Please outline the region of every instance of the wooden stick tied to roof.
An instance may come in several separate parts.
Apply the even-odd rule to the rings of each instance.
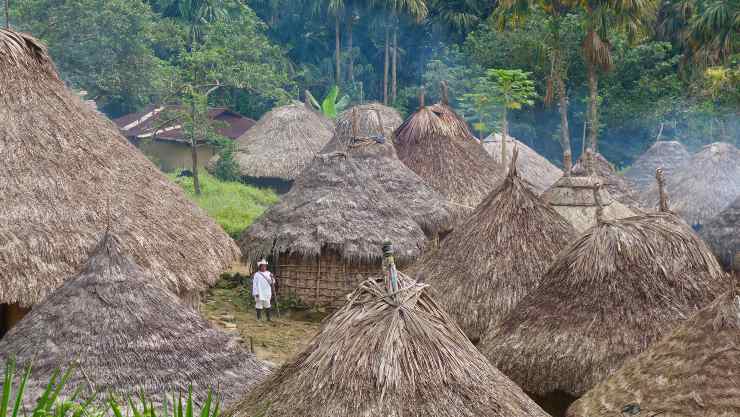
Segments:
[[[441,92],[441,100],[442,104],[448,105],[449,103],[449,97],[448,86],[447,81],[442,81],[440,82]]]
[[[591,148],[590,147],[586,149],[585,154],[585,165],[586,175],[589,176],[593,176],[594,174],[593,157],[593,152]]]
[[[385,240],[382,247],[383,255],[383,268],[385,275],[387,293],[392,297],[393,301],[397,301],[398,283],[398,273],[395,265],[394,256],[394,249],[390,240]]]
[[[596,182],[593,187],[593,191],[596,208],[596,218],[597,224],[603,223],[603,210],[600,193],[601,185],[599,182]]]
[[[659,208],[660,212],[669,212],[668,201],[668,197],[665,188],[665,183],[664,172],[662,168],[656,168],[656,178],[658,186],[659,196]]]

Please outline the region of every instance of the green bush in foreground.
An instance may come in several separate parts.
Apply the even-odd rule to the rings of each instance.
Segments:
[[[199,175],[201,187],[201,195],[195,195],[191,177],[178,177],[174,174],[169,174],[170,178],[182,187],[191,199],[219,224],[229,235],[235,238],[269,207],[278,202],[278,197],[272,190],[253,187],[239,182],[231,182],[221,181],[202,170]]]

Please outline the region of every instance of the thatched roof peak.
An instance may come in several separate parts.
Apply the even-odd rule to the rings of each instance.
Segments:
[[[151,270],[159,283],[177,293],[199,292],[217,280],[220,273],[238,257],[238,248],[219,226],[188,199],[180,187],[174,184],[120,134],[117,127],[84,102],[58,78],[43,46],[28,35],[4,30],[0,34],[0,121],[0,163],[4,168],[0,175],[0,241],[4,242],[0,251],[0,303],[35,304],[76,273],[87,259],[88,251],[97,241],[98,232],[109,222],[116,224],[123,247],[139,264]]]
[[[0,341],[0,363],[14,355],[21,368],[33,361],[33,373],[28,383],[29,399],[34,400],[44,390],[54,370],[72,365],[78,368],[65,388],[63,399],[80,389],[86,398],[97,391],[99,401],[105,401],[108,394],[137,397],[141,391],[155,403],[162,401],[164,396],[187,391],[191,384],[196,401],[203,401],[209,388],[220,391],[226,403],[234,400],[234,395],[265,378],[270,371],[267,366],[239,347],[235,340],[213,327],[195,311],[182,305],[174,295],[157,285],[153,275],[140,267],[126,254],[121,238],[107,233],[94,250],[83,271],[41,302]]]
[[[532,185],[533,189],[540,195],[551,186],[563,175],[563,171],[554,165],[541,155],[524,143],[508,135],[506,142],[507,154],[507,160],[511,159],[514,146],[518,147],[520,152],[518,168],[522,178]],[[483,147],[497,163],[501,164],[501,141],[502,135],[498,133],[493,133],[483,140]]]
[[[585,153],[581,155],[572,170],[572,176],[593,176],[601,178],[601,182],[612,197],[627,207],[638,207],[638,195],[632,188],[628,182],[622,175],[618,174],[613,164],[609,161],[600,153],[590,155],[593,172],[588,172],[586,160],[591,151],[588,148]]]
[[[671,331],[669,335],[629,361],[608,378],[597,385],[571,406],[567,415],[571,417],[609,417],[619,415],[627,409],[633,415],[663,415],[673,417],[712,417],[740,415],[740,292],[740,283],[735,286],[688,320]]]
[[[553,209],[540,199],[518,175],[517,166],[518,151],[514,150],[507,176],[483,201],[470,216],[461,223],[441,242],[438,250],[428,253],[411,270],[414,274],[424,277],[444,297],[439,301],[445,309],[457,322],[470,339],[475,342],[496,326],[526,293],[536,286],[551,262],[560,250],[566,247],[575,234],[573,227]]]
[[[559,254],[541,280],[540,285],[523,299],[502,322],[500,330],[484,340],[482,350],[499,368],[527,391],[539,394],[561,391],[578,396],[603,379],[620,366],[624,360],[640,352],[699,308],[706,305],[726,288],[728,279],[707,247],[680,218],[668,212],[602,222],[590,229]]]
[[[733,268],[737,271],[740,271],[740,264],[734,265],[732,264],[740,252],[740,196],[738,196],[732,204],[726,208],[716,216],[708,221],[701,229],[700,234],[708,243],[723,264],[728,270]]]
[[[656,141],[625,171],[625,178],[636,187],[635,188],[639,193],[650,187],[654,182],[654,173],[657,168],[663,168],[667,175],[671,176],[684,164],[689,160],[690,154],[684,145],[677,141]]]
[[[416,282],[399,273],[399,289],[394,302],[388,295],[383,278],[370,279],[361,284],[346,304],[323,323],[321,331],[302,352],[224,413],[225,417],[279,417],[298,416],[315,417],[348,416],[382,417],[393,416],[416,417],[454,417],[463,416],[490,417],[546,417],[545,413],[515,385],[488,363],[435,301],[427,286]]]

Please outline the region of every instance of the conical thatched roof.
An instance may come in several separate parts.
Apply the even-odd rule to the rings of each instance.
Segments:
[[[322,152],[345,151],[360,165],[368,170],[389,195],[403,206],[420,226],[430,235],[449,230],[452,226],[451,205],[445,198],[431,188],[417,175],[399,160],[392,142],[393,131],[403,122],[396,109],[373,103],[354,107],[342,113],[337,119],[335,136]]]
[[[636,190],[642,191],[654,184],[654,174],[656,169],[662,168],[670,178],[673,173],[689,160],[690,154],[684,145],[677,141],[657,141],[630,166],[625,172],[625,177],[630,183],[634,185]]]
[[[465,217],[488,195],[502,175],[500,167],[486,152],[481,145],[472,135],[466,123],[448,105],[439,103],[431,106],[421,108],[407,119],[396,131],[394,144],[399,157],[403,163],[414,171],[433,188],[454,204],[457,211],[456,216]]]
[[[498,324],[523,296],[536,286],[553,259],[574,237],[575,231],[569,223],[531,191],[528,184],[519,178],[517,166],[521,165],[515,152],[509,161],[516,161],[516,166],[510,168],[506,178],[476,209],[470,217],[456,227],[454,231],[442,241],[439,249],[424,256],[423,260],[415,265],[412,270],[414,274],[424,277],[444,297],[440,300],[443,307],[457,322],[470,339],[475,342]]]
[[[114,235],[106,235],[100,242],[80,274],[72,278],[38,305],[0,341],[0,364],[10,357],[16,357],[19,371],[32,361],[33,373],[28,383],[28,401],[33,402],[44,389],[54,371],[74,365],[78,368],[64,389],[67,397],[80,388],[84,398],[89,398],[94,390],[99,393],[98,400],[105,401],[110,393],[137,398],[142,390],[147,398],[156,403],[172,393],[186,392],[192,384],[195,399],[203,401],[210,387],[219,391],[227,403],[235,399],[234,395],[263,380],[269,374],[269,368],[239,347],[229,336],[214,328],[194,310],[183,306],[174,295],[158,286],[152,274],[142,269],[125,255],[122,242]]]
[[[640,352],[698,309],[706,305],[726,288],[728,279],[704,242],[693,233],[690,227],[674,214],[662,212],[613,221],[603,221],[576,240],[558,256],[540,282],[540,286],[526,296],[502,323],[500,330],[484,340],[482,350],[493,363],[527,391],[542,395],[559,391],[578,396],[612,373],[628,358]]]
[[[593,192],[594,186],[602,180],[594,177],[563,176],[546,191],[542,195],[542,199],[552,206],[557,212],[571,223],[578,232],[583,232],[592,227],[596,224],[596,212],[597,208]],[[604,219],[612,220],[635,216],[633,211],[613,198],[604,187],[599,190]]]
[[[706,223],[699,233],[710,246],[723,264],[729,269],[733,266],[733,261],[740,251],[740,195],[732,204]]]
[[[689,161],[667,178],[667,190],[671,197],[671,208],[692,225],[703,224],[732,203],[740,194],[740,150],[733,145],[728,143],[717,142],[706,146],[699,152],[693,155]],[[642,202],[645,207],[653,207],[657,206],[656,190],[655,186],[651,186],[642,195]]]
[[[249,130],[237,140],[237,150],[233,156],[238,165],[240,174],[245,177],[260,178],[273,178],[292,182],[333,136],[333,122],[301,103],[298,102],[276,108],[266,114]]]
[[[0,294],[0,303],[34,304],[42,299],[70,276],[77,273],[87,258],[89,248],[95,244],[97,234],[108,222],[120,225],[122,244],[138,263],[153,272],[156,280],[176,292],[199,291],[217,280],[220,273],[238,257],[238,248],[221,229],[189,200],[178,186],[172,183],[119,133],[117,127],[86,104],[59,79],[44,46],[28,35],[0,29],[0,163],[3,167],[0,179]]]
[[[490,364],[465,337],[460,330],[430,295],[427,287],[400,274],[397,302],[388,297],[383,279],[368,279],[351,295],[347,304],[324,322],[321,331],[300,354],[224,413],[224,417],[360,417],[495,417],[548,416],[517,387]]]
[[[507,161],[511,159],[514,147],[516,146],[519,152],[518,161],[518,169],[520,177],[530,183],[537,194],[541,194],[550,187],[563,175],[563,171],[551,163],[544,157],[522,142],[512,137],[508,136],[506,141]],[[501,141],[502,135],[498,133],[493,133],[483,140],[484,149],[495,159],[497,163],[501,164]]]
[[[740,417],[740,284],[733,288],[674,330],[665,338],[626,364],[608,379],[600,383],[572,405],[568,412],[569,417],[655,416],[676,417]]]
[[[380,258],[377,249],[385,239],[392,239],[398,251],[398,257],[403,261],[411,261],[421,254],[426,238],[422,230],[403,207],[386,193],[368,170],[343,153],[321,154],[302,172],[289,192],[282,197],[280,202],[273,206],[245,231],[240,240],[245,258],[249,261],[276,253],[286,253],[308,257],[321,255],[324,250],[336,251],[344,260],[364,262]]]
[[[639,207],[639,195],[630,185],[626,179],[621,175],[617,173],[613,165],[599,152],[592,156],[593,172],[593,176],[598,177],[600,182],[606,189],[612,197],[627,207]],[[586,153],[583,153],[572,169],[573,176],[588,176],[589,174],[586,164]]]

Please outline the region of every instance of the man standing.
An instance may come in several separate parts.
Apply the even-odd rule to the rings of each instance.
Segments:
[[[267,269],[268,263],[266,260],[262,259],[257,263],[258,269],[253,276],[252,280],[253,286],[252,293],[255,299],[255,304],[257,319],[261,321],[262,310],[265,310],[267,321],[271,321],[271,306],[270,302],[272,297],[272,286],[274,282],[272,275]]]

